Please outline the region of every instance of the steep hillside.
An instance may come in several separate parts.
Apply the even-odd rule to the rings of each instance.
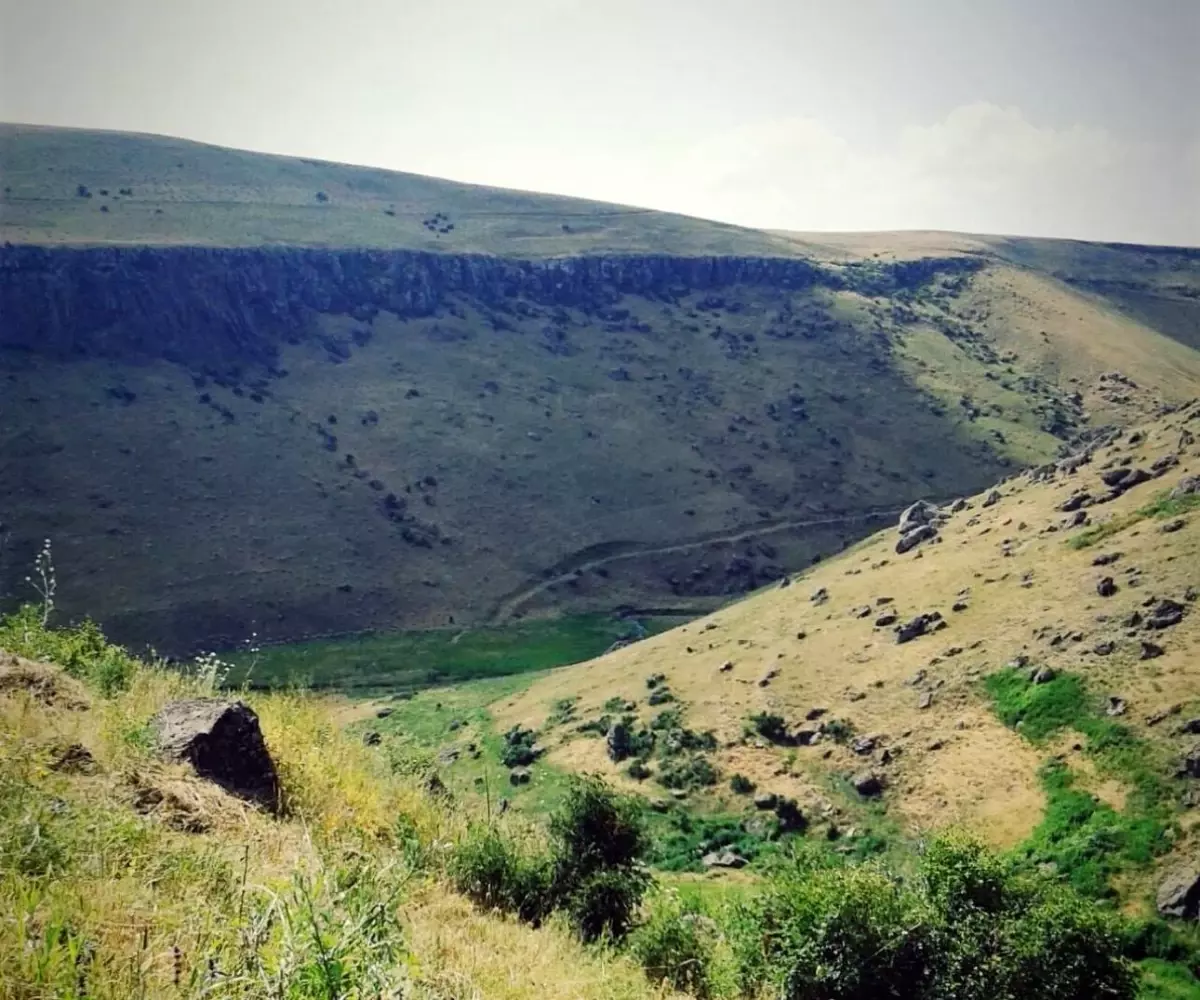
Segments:
[[[27,595],[26,569],[46,537],[55,546],[63,611],[97,616],[117,638],[177,653],[259,637],[285,639],[373,628],[463,626],[527,615],[633,607],[705,610],[843,548],[920,495],[944,500],[980,489],[1006,471],[1049,460],[1077,432],[1132,420],[1196,393],[1200,355],[1185,339],[1120,311],[1058,266],[1022,263],[989,238],[908,239],[891,255],[647,212],[130,135],[9,127],[0,132],[0,233],[7,242],[0,252],[0,602]],[[1186,255],[1108,248],[1139,282],[1152,260],[1171,262],[1173,287],[1200,287],[1200,264]],[[1170,297],[1146,278],[1150,300]]]
[[[498,727],[539,726],[550,764],[604,772],[650,795],[666,795],[659,778],[681,770],[661,739],[646,761],[651,775],[637,783],[610,759],[609,740],[546,719],[567,704],[572,719],[587,724],[628,699],[626,729],[633,734],[667,710],[674,720],[656,728],[715,732],[716,748],[705,755],[720,783],[693,782],[690,798],[709,807],[753,813],[748,800],[728,790],[731,775],[742,774],[758,792],[795,798],[811,821],[842,829],[858,821],[866,800],[909,836],[961,822],[1004,847],[1021,844],[1085,888],[1098,890],[1105,882],[1075,854],[1087,836],[1102,837],[1123,896],[1139,907],[1159,872],[1194,857],[1200,831],[1196,825],[1200,673],[1200,400],[1134,430],[1117,432],[1066,460],[1009,478],[994,489],[943,508],[933,518],[933,536],[901,553],[897,528],[889,527],[812,570],[698,620],[584,664],[553,671],[520,695],[492,706]],[[908,519],[917,526],[930,516],[917,509]]]

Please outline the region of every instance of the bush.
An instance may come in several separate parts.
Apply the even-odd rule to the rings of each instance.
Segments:
[[[686,790],[715,785],[720,777],[714,765],[706,758],[698,755],[674,762],[660,771],[658,780],[665,788]]]
[[[458,844],[450,860],[449,872],[456,889],[481,907],[517,914],[523,920],[537,924],[553,909],[552,878],[552,863],[549,855],[527,848],[520,848],[494,826],[473,828]]]
[[[716,924],[702,909],[684,904],[675,892],[662,892],[654,896],[645,919],[630,938],[629,950],[653,984],[665,983],[674,989],[704,1000],[715,993],[714,955],[718,945],[719,933]]]
[[[730,932],[741,988],[749,994],[766,990],[787,1000],[871,1000],[876,997],[903,997],[909,1000],[1083,1000],[1096,997],[1130,1000],[1136,995],[1136,976],[1125,958],[1121,919],[1062,887],[1025,875],[972,840],[946,836],[930,843],[915,879],[905,883],[870,865],[838,866],[809,852],[781,869],[756,898],[733,907]]]
[[[449,868],[456,887],[480,906],[500,909],[536,924],[553,910],[564,910],[580,938],[588,942],[604,935],[619,939],[628,932],[650,878],[641,861],[647,846],[639,807],[631,800],[617,795],[597,777],[573,778],[563,803],[550,819],[551,846],[547,852],[518,846],[495,826],[473,831],[456,849]]]
[[[730,780],[730,787],[733,793],[740,795],[747,795],[752,793],[756,787],[755,783],[751,779],[739,773],[733,775]]]
[[[106,697],[127,689],[139,666],[123,647],[109,643],[94,622],[86,620],[75,626],[51,629],[43,625],[43,611],[34,605],[26,605],[13,614],[0,619],[0,648],[29,659],[52,662],[60,666],[69,674],[96,688]]]
[[[783,744],[788,742],[786,719],[780,715],[771,713],[762,712],[750,717],[749,723],[753,732],[772,743]]]

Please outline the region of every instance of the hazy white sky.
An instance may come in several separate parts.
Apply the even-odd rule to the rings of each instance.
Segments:
[[[0,0],[0,120],[159,132],[239,147],[324,158],[669,209],[756,226],[801,229],[932,228],[1200,245],[1200,0],[725,0]]]

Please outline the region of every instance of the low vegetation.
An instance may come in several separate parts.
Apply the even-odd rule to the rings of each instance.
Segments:
[[[312,694],[247,692],[279,767],[288,807],[275,819],[158,760],[145,734],[149,717],[170,699],[212,693],[213,675],[139,663],[88,625],[62,630],[45,628],[37,611],[28,609],[0,621],[0,644],[20,654],[58,662],[61,675],[43,667],[43,686],[8,690],[0,701],[0,977],[8,997],[260,997],[308,998],[494,996],[650,997],[661,987],[701,997],[860,1000],[888,995],[924,1000],[1136,997],[1138,974],[1133,959],[1147,960],[1145,981],[1164,998],[1185,983],[1179,940],[1089,901],[1089,884],[1049,879],[1020,854],[998,856],[960,834],[934,838],[903,878],[880,862],[857,862],[814,840],[754,838],[737,819],[654,813],[593,777],[572,778],[545,824],[512,814],[471,819],[376,750],[331,723],[331,706]],[[1065,678],[1057,688],[1031,693],[1006,676],[989,683],[1000,707],[1045,740],[1067,725],[1088,727],[1087,699]],[[654,870],[722,846],[760,858],[757,877],[722,896],[692,893]],[[90,710],[46,703],[56,675],[78,687]],[[81,774],[56,766],[64,740],[85,746],[94,765]],[[1128,752],[1112,731],[1098,728],[1089,734],[1099,759]],[[138,789],[156,788],[155,807],[139,811]],[[485,955],[465,947],[466,936],[490,942]],[[454,901],[464,896],[479,909],[474,915]]]

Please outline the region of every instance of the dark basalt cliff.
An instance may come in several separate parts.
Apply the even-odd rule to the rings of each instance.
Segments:
[[[982,260],[964,257],[833,267],[798,259],[734,257],[604,256],[525,261],[478,255],[445,255],[407,251],[326,250],[293,248],[217,249],[195,247],[67,248],[7,245],[0,252],[0,345],[61,356],[164,359],[195,368],[274,363],[279,344],[305,334],[315,313],[350,314],[365,318],[382,309],[406,318],[430,315],[450,296],[466,296],[484,305],[500,305],[518,298],[544,304],[603,308],[625,293],[665,299],[737,284],[795,290],[818,286],[885,295],[921,285],[938,274],[970,273],[982,266]]]

